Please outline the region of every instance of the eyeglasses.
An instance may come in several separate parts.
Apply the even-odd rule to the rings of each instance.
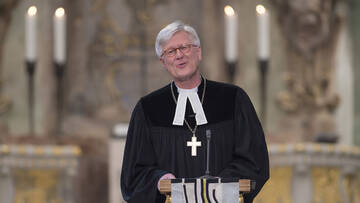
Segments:
[[[185,54],[188,53],[189,53],[192,47],[198,47],[197,45],[189,44],[185,44],[181,46],[176,48],[170,48],[164,51],[162,55],[161,56],[161,57],[165,55],[165,56],[170,57],[172,57],[176,55],[178,49],[181,53]]]

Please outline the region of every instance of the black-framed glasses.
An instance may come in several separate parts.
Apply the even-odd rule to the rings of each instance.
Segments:
[[[176,55],[178,49],[181,53],[185,54],[188,53],[189,53],[192,47],[198,47],[197,45],[191,44],[184,44],[179,47],[175,48],[170,48],[164,51],[162,55],[160,56],[163,56],[172,57]]]

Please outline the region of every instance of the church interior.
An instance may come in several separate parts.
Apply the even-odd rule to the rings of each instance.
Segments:
[[[86,203],[115,203],[124,202],[120,190],[120,174],[127,129],[132,111],[141,97],[168,84],[172,80],[156,55],[154,47],[157,34],[166,25],[177,19],[193,26],[199,34],[203,56],[200,65],[202,75],[207,79],[235,84],[247,92],[253,103],[264,130],[270,158],[270,179],[255,199],[254,203],[360,203],[360,56],[360,0],[118,0],[0,0],[0,203],[7,203]]]

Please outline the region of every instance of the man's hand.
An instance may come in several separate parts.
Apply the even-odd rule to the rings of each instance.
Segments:
[[[164,175],[159,179],[157,186],[157,187],[160,192],[160,181],[166,179],[175,179],[176,178],[173,174],[169,173],[168,173]]]

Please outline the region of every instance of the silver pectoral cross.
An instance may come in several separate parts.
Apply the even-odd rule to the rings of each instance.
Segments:
[[[199,141],[197,141],[197,137],[196,136],[192,136],[192,140],[187,142],[187,146],[190,147],[191,147],[191,155],[193,156],[197,156],[197,147],[200,147],[201,146],[201,142]]]

